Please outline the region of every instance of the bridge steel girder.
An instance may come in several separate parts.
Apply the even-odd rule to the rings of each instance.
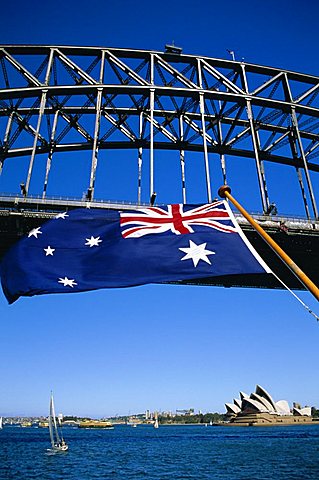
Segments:
[[[295,175],[304,214],[303,226],[294,228],[289,224],[288,235],[281,222],[275,222],[270,232],[286,245],[292,257],[308,249],[314,257],[304,266],[314,281],[318,275],[314,269],[318,264],[318,211],[316,195],[319,167],[319,77],[286,70],[231,60],[156,51],[93,47],[64,46],[0,45],[0,188],[7,175],[7,165],[27,163],[20,193],[18,185],[0,197],[0,235],[5,235],[0,256],[18,236],[34,223],[45,220],[51,212],[78,206],[100,207],[96,194],[101,152],[121,150],[128,152],[136,167],[136,178],[132,179],[136,193],[137,208],[158,190],[159,152],[177,152],[179,165],[180,196],[185,204],[192,179],[188,175],[188,159],[195,152],[202,154],[202,160],[198,160],[203,177],[208,203],[212,200],[213,169],[218,168],[224,184],[231,176],[230,157],[254,161],[257,189],[260,195],[261,221],[269,220],[271,182],[267,177],[268,165],[290,169]],[[89,169],[86,181],[86,196],[74,203],[62,198],[57,202],[49,198],[51,171],[56,158],[69,152],[89,152]],[[249,279],[208,280],[208,284],[249,285]],[[277,286],[266,277],[255,278],[250,286]],[[244,224],[248,236],[255,245],[263,249],[254,233]],[[291,287],[300,288],[288,272],[283,277]],[[269,256],[270,264],[281,273],[281,267]],[[37,158],[46,158],[41,171]],[[42,185],[35,191],[35,176]],[[41,199],[40,204],[34,195]]]

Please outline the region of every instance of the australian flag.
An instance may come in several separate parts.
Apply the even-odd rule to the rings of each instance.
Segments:
[[[78,292],[113,287],[126,287],[152,283],[172,282],[233,274],[270,273],[269,269],[248,241],[236,221],[226,201],[219,201],[211,204],[201,205],[185,205],[181,204],[147,207],[136,210],[124,211],[97,209],[79,209],[57,214],[53,219],[34,229],[12,247],[2,260],[0,267],[2,287],[8,301],[12,303],[21,296],[30,296],[40,294]]]

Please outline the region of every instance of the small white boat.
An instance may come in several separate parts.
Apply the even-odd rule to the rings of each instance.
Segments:
[[[127,420],[126,424],[134,428],[138,427],[137,426],[137,424],[134,417],[129,417],[128,422]]]
[[[51,448],[50,451],[55,452],[66,452],[69,448],[64,439],[62,435],[62,430],[59,434],[56,418],[54,404],[53,395],[51,391],[50,403],[49,422],[49,428],[51,444]]]
[[[0,429],[4,428],[3,427],[3,417],[0,417]]]
[[[158,416],[157,411],[155,415],[154,428],[159,428]]]

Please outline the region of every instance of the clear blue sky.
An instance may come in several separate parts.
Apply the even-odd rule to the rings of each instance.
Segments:
[[[148,285],[130,289],[118,289],[70,295],[55,295],[22,299],[10,307],[0,293],[1,342],[0,357],[0,415],[19,414],[31,415],[47,414],[50,389],[54,390],[58,411],[68,414],[100,416],[158,409],[167,410],[191,407],[205,411],[224,411],[223,405],[243,390],[250,393],[258,382],[271,392],[276,400],[285,399],[319,407],[319,391],[317,387],[319,324],[287,292],[277,291]],[[47,3],[38,1],[22,2],[7,3],[1,14],[1,43],[32,44],[88,45],[163,50],[165,43],[175,41],[185,53],[227,58],[227,49],[235,50],[237,57],[246,61],[319,75],[317,20],[319,11],[317,2],[310,0],[306,5],[300,1],[229,1],[225,3],[213,1],[152,3],[148,1],[75,1]],[[307,293],[301,293],[303,300],[318,313],[318,303]]]

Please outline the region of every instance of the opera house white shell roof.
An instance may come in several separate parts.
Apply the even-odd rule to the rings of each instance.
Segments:
[[[232,415],[236,415],[240,413],[266,413],[276,415],[302,415],[311,416],[311,407],[298,408],[294,408],[292,413],[291,411],[288,402],[285,400],[274,401],[270,394],[263,388],[257,384],[255,392],[248,396],[245,392],[240,392],[240,396],[241,400],[234,399],[234,403],[226,403],[225,406],[228,414]]]
[[[302,415],[311,416],[311,407],[298,408],[294,407],[293,410],[293,415],[297,415],[298,416]]]

